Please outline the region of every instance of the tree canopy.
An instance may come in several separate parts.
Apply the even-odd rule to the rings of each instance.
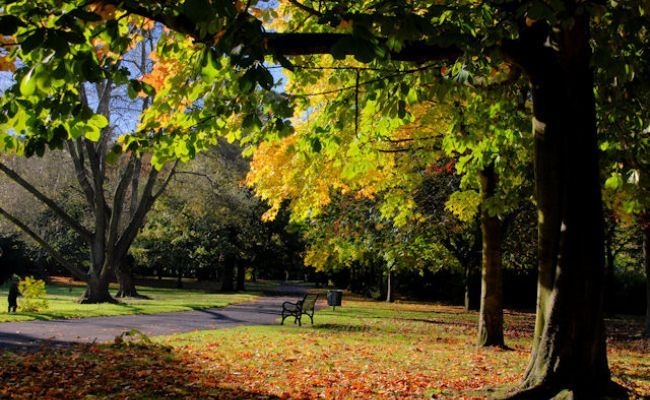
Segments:
[[[358,136],[374,113],[364,114],[374,102],[377,114],[401,121],[410,119],[410,108],[425,98],[420,94],[442,75],[474,85],[512,85],[521,74],[529,80],[532,104],[536,203],[539,219],[539,279],[536,335],[530,365],[516,398],[549,398],[567,388],[578,397],[594,397],[610,390],[602,312],[603,238],[596,100],[602,100],[595,74],[601,68],[613,74],[606,82],[632,83],[642,67],[634,58],[647,58],[649,2],[612,2],[565,0],[420,2],[399,0],[334,2],[286,0],[278,5],[256,0],[227,2],[204,0],[138,2],[129,0],[96,2],[58,1],[16,1],[4,6],[0,21],[3,37],[2,69],[13,70],[14,85],[7,90],[0,106],[0,142],[5,150],[41,154],[44,146],[56,146],[68,137],[96,138],[108,122],[88,107],[79,106],[79,86],[85,82],[96,83],[107,77],[129,85],[134,98],[141,92],[154,96],[152,114],[141,121],[137,133],[126,138],[120,151],[153,148],[159,164],[174,157],[190,157],[217,134],[248,146],[287,135],[293,128],[287,118],[300,108],[299,96],[273,91],[275,82],[267,64],[272,61],[291,71],[310,66],[303,79],[313,84],[330,72],[327,84],[354,86],[349,95],[323,105],[324,114],[344,124],[328,135],[329,122],[306,138],[311,149],[326,153],[338,134],[349,135],[349,151],[364,147]],[[159,40],[158,57],[170,57],[167,67],[148,80],[133,78],[114,55],[129,47],[129,24],[148,24],[152,20],[168,27]],[[332,73],[309,55],[327,54],[353,68],[352,76]],[[348,172],[353,176],[370,170],[356,161]],[[647,122],[642,115],[635,134],[647,136]],[[359,64],[377,72],[381,79],[364,81],[366,71]],[[362,83],[370,100],[362,106],[358,97]],[[484,151],[480,159],[493,160],[496,152]],[[607,54],[615,54],[616,63],[608,63]],[[155,85],[162,80],[168,83],[164,90]],[[424,73],[404,75],[418,68]],[[305,107],[306,114],[320,111]]]

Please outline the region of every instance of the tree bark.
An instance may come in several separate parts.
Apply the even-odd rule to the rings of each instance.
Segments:
[[[645,268],[646,280],[646,306],[645,327],[644,336],[650,338],[650,215],[645,215],[645,213],[641,219],[643,239],[643,260]]]
[[[481,208],[482,248],[481,298],[480,305],[478,339],[478,346],[494,346],[505,347],[503,331],[503,301],[501,235],[501,223],[498,217],[489,213],[485,206]],[[480,172],[481,197],[484,202],[494,196],[496,189],[497,177],[492,163]]]
[[[223,279],[221,287],[221,292],[230,292],[234,291],[234,273],[235,259],[233,255],[228,255],[224,257],[223,269],[223,273],[222,275]]]
[[[106,279],[102,279],[97,276],[90,276],[87,281],[86,290],[79,300],[79,303],[86,304],[113,303],[117,303],[117,300],[112,297],[109,291],[109,281]]]
[[[393,301],[392,294],[392,268],[389,268],[387,272],[387,281],[386,298],[386,302],[390,303],[391,302]]]
[[[511,398],[548,399],[557,395],[576,398],[602,398],[612,387],[607,359],[603,315],[604,256],[603,251],[603,219],[598,162],[593,73],[590,66],[591,54],[589,40],[588,15],[575,15],[574,24],[558,34],[558,50],[546,45],[551,30],[537,22],[515,42],[508,43],[506,50],[529,75],[533,88],[536,190],[539,224],[539,255],[538,310],[531,360],[519,390]]]
[[[236,278],[237,284],[237,291],[245,291],[246,272],[246,268],[243,264],[243,260],[240,260],[236,268],[237,268],[237,274]]]
[[[133,274],[135,265],[135,258],[130,254],[125,257],[125,259],[119,263],[116,269],[116,276],[119,286],[118,292],[116,294],[115,298],[122,298],[127,297],[143,299],[148,298],[147,296],[140,295],[137,290]]]

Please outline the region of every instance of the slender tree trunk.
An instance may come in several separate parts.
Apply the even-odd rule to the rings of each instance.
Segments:
[[[476,301],[478,296],[478,286],[479,285],[475,284],[478,278],[477,275],[477,268],[474,263],[474,257],[468,257],[464,264],[464,307],[466,311],[478,310],[479,306]]]
[[[243,264],[243,260],[240,260],[237,266],[237,274],[236,278],[237,284],[237,291],[245,291],[246,271],[246,269]]]
[[[521,33],[519,41],[508,43],[506,49],[529,75],[533,86],[536,186],[539,226],[539,260],[538,311],[531,359],[520,388],[511,398],[529,399],[570,398],[596,399],[605,396],[612,388],[607,358],[603,316],[604,255],[603,250],[603,220],[596,134],[594,87],[589,40],[588,15],[575,14],[573,25],[558,33],[558,49],[547,45],[549,31],[539,22]]]
[[[645,328],[645,336],[650,338],[650,216],[645,215],[642,221],[643,243],[643,260],[645,268],[646,278],[646,305]]]
[[[503,332],[503,314],[501,232],[501,223],[498,216],[490,214],[484,206],[481,211],[482,245],[482,266],[481,293],[478,342],[479,346],[496,346],[505,347]],[[483,202],[494,196],[496,189],[497,177],[492,163],[480,172],[481,194]]]
[[[470,311],[470,267],[467,265],[465,265],[464,274],[464,299],[463,303],[465,311]]]
[[[387,285],[386,302],[390,303],[391,302],[393,301],[392,296],[392,268],[389,268],[387,272]]]
[[[235,259],[233,255],[228,255],[224,257],[223,272],[222,276],[223,278],[221,289],[222,292],[230,292],[234,291],[234,273]]]
[[[605,312],[609,313],[613,312],[613,304],[612,306],[614,291],[614,281],[615,273],[613,241],[616,224],[613,218],[608,218],[607,227],[605,231],[605,264],[606,276],[604,290],[604,298],[603,303]]]

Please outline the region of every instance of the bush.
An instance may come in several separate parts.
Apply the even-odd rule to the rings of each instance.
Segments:
[[[45,283],[43,280],[36,279],[30,276],[28,276],[19,282],[19,290],[22,295],[22,299],[20,303],[20,307],[21,311],[32,312],[36,312],[46,310],[49,308],[48,302],[45,298],[46,294]]]

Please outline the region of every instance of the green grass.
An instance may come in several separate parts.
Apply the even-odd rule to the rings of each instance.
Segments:
[[[142,286],[138,286],[139,294],[150,297],[147,299],[120,299],[120,304],[81,304],[77,303],[85,288],[81,286],[54,284],[50,284],[46,286],[49,309],[37,313],[20,311],[20,297],[18,313],[10,314],[6,310],[7,305],[6,301],[8,289],[7,285],[0,287],[0,322],[11,322],[33,320],[38,319],[43,320],[79,318],[101,316],[112,316],[132,314],[147,314],[210,308],[249,301],[258,296],[254,292],[229,294],[210,293],[200,290],[161,288]],[[117,288],[111,288],[111,293],[115,292]]]

